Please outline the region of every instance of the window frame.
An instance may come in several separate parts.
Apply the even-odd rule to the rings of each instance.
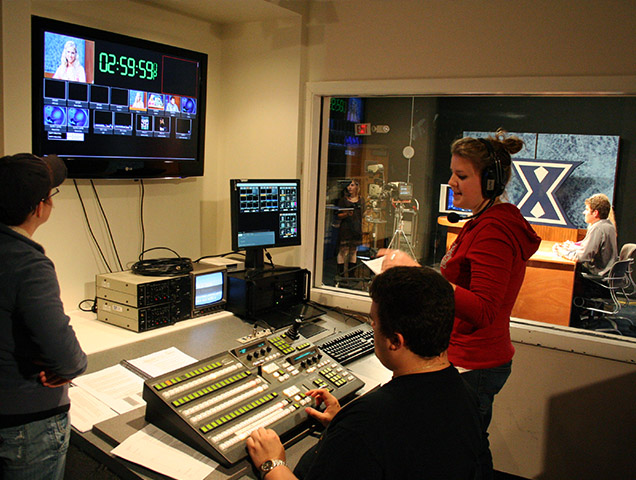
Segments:
[[[301,248],[301,264],[314,273],[310,290],[310,298],[318,303],[364,313],[369,313],[371,299],[365,294],[322,285],[315,286],[322,276],[316,274],[322,262],[322,237],[324,230],[325,216],[320,206],[325,204],[326,176],[321,173],[321,152],[326,152],[328,138],[321,139],[322,128],[330,110],[322,106],[329,103],[331,97],[436,96],[474,95],[479,96],[636,96],[636,75],[600,77],[521,77],[499,78],[455,78],[392,80],[311,82],[306,84],[304,122],[304,161],[301,167],[304,184],[303,234],[305,239]],[[511,337],[514,342],[628,363],[636,364],[636,339],[548,324],[512,317],[511,322]]]

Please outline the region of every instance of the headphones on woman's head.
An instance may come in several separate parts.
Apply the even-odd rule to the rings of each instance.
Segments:
[[[493,199],[502,194],[505,189],[505,184],[503,168],[500,160],[498,156],[495,152],[493,146],[489,140],[481,138],[477,138],[486,148],[492,161],[489,165],[484,168],[482,172],[481,184],[482,194],[484,198]]]

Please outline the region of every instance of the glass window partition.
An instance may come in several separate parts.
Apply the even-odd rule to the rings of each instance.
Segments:
[[[420,96],[363,96],[323,97],[319,176],[320,202],[316,252],[316,287],[365,296],[375,274],[367,262],[374,259],[381,248],[395,248],[405,251],[425,265],[436,268],[463,224],[450,224],[446,216],[453,210],[452,191],[445,186],[449,178],[450,148],[452,141],[463,136],[486,136],[501,127],[525,140],[525,148],[513,158],[514,172],[504,198],[517,205],[544,241],[541,252],[529,262],[525,280],[513,316],[553,325],[569,326],[577,265],[550,258],[552,245],[556,242],[582,240],[587,232],[582,202],[592,193],[604,192],[612,201],[616,214],[619,250],[623,243],[636,241],[636,226],[625,211],[634,209],[634,191],[623,187],[630,177],[629,165],[636,165],[636,152],[628,147],[636,140],[636,99],[631,96],[565,96],[424,95]],[[636,337],[636,329],[627,321],[612,333]],[[573,325],[592,330],[604,329],[605,322]]]

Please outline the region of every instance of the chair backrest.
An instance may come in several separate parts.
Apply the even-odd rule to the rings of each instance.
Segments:
[[[625,244],[624,244],[620,251],[619,258],[619,260],[623,260],[631,258],[631,259],[635,259],[636,257],[636,243],[627,243]]]
[[[629,259],[620,260],[615,263],[612,267],[607,277],[607,281],[609,288],[614,290],[624,288],[629,284],[629,277],[630,267],[634,260],[631,258],[627,258]]]

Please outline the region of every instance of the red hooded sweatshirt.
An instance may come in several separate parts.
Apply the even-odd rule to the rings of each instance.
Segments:
[[[527,260],[538,250],[541,240],[515,205],[502,203],[491,207],[477,218],[467,222],[441,262],[441,271],[445,278],[456,285],[455,296],[456,314],[448,352],[449,359],[455,366],[470,369],[481,369],[499,366],[511,360],[514,354],[509,327],[510,315],[524,278]]]

